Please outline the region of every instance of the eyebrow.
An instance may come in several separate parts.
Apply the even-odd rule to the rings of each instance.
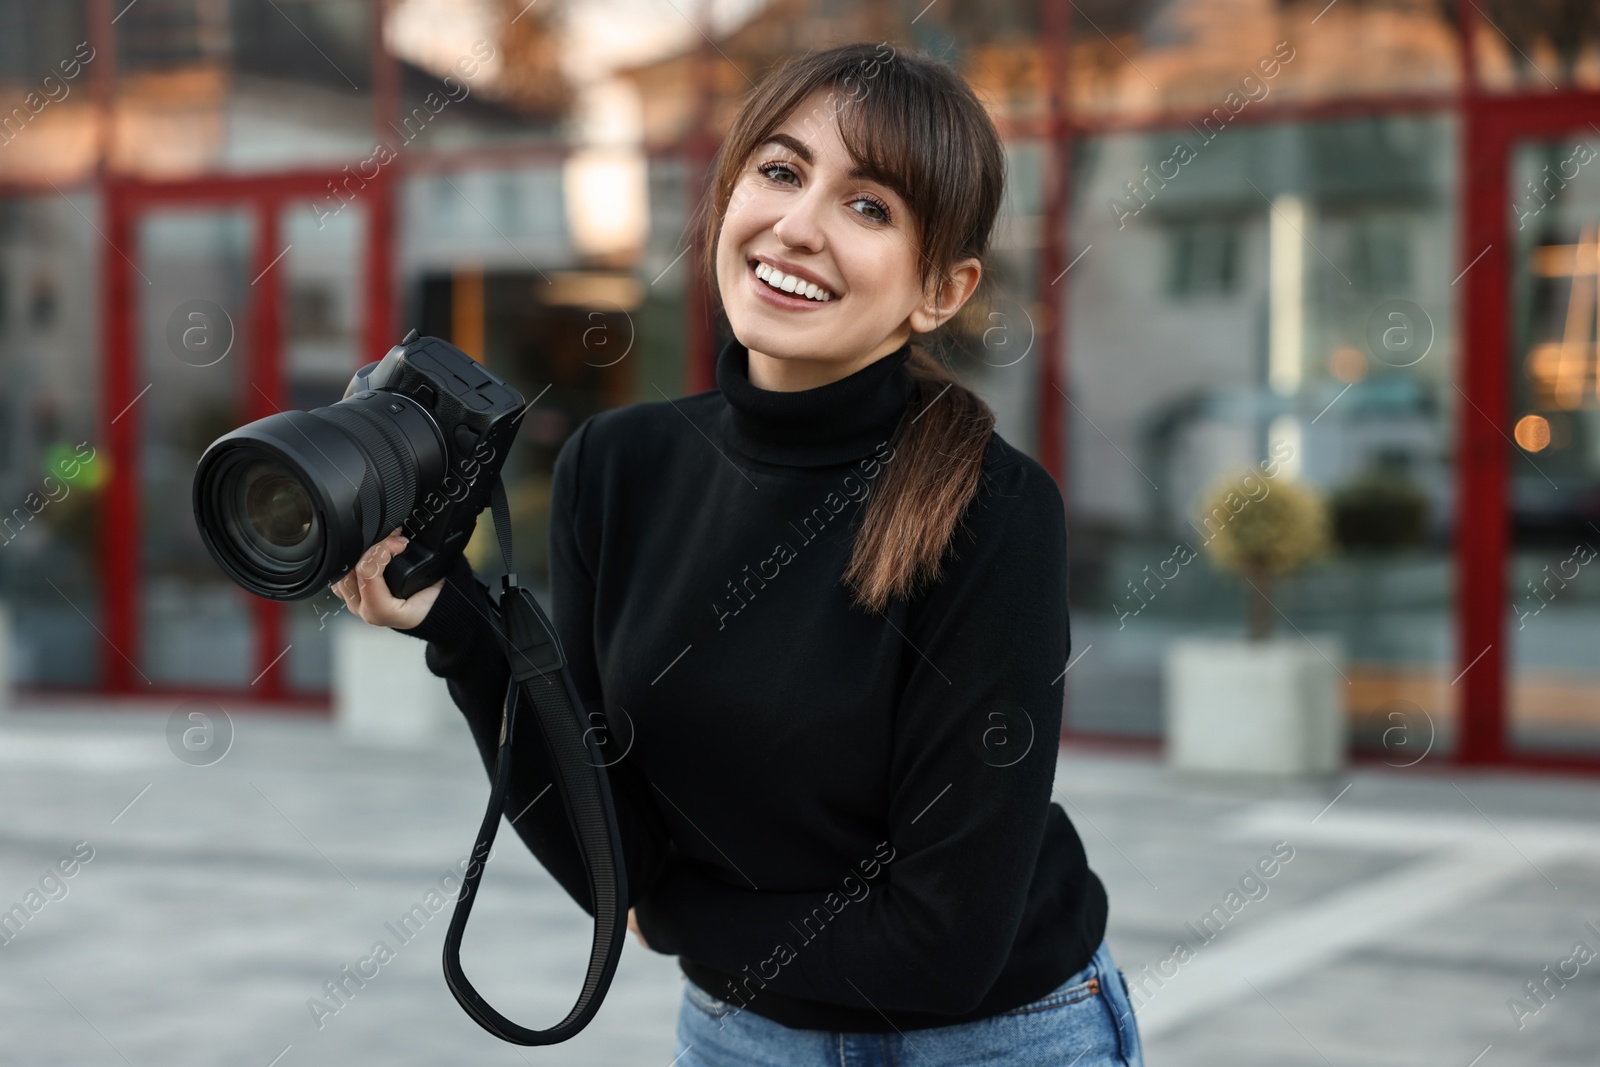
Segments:
[[[903,200],[909,199],[897,180],[886,174],[865,168],[857,164],[851,167],[846,176],[852,179],[866,179],[877,183],[894,192]],[[774,143],[782,145],[791,151],[805,164],[812,165],[814,161],[813,153],[805,143],[790,134],[779,132],[767,137],[763,144]]]

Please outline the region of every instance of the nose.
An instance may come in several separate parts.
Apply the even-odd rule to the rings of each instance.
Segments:
[[[822,226],[818,213],[824,206],[818,191],[819,186],[814,185],[790,201],[788,210],[773,226],[773,232],[785,246],[819,253],[823,246]]]

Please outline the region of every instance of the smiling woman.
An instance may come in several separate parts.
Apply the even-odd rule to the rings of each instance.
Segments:
[[[799,58],[769,77],[747,98],[721,146],[699,224],[710,289],[747,354],[748,381],[761,389],[787,392],[816,387],[845,377],[904,347],[916,388],[915,409],[940,404],[906,428],[907,460],[887,477],[868,507],[848,577],[862,605],[880,609],[891,598],[939,576],[941,555],[977,485],[982,459],[994,426],[993,412],[931,356],[926,345],[979,288],[989,237],[1003,195],[1006,157],[991,119],[962,78],[942,62],[897,53],[886,44],[862,42]]]
[[[975,1063],[1126,1067],[1143,1062],[1125,987],[1105,942],[1106,894],[1063,807],[1051,802],[1057,749],[1042,743],[996,760],[998,708],[1030,738],[1059,736],[1069,640],[1065,503],[1048,471],[996,433],[993,411],[932,354],[939,333],[977,292],[1006,174],[996,128],[964,79],[940,61],[867,41],[807,54],[773,71],[742,104],[716,162],[696,240],[734,338],[717,353],[715,390],[601,412],[583,421],[557,454],[551,488],[551,613],[583,713],[617,743],[606,770],[623,850],[632,927],[649,949],[676,955],[686,979],[679,1020],[678,1064]],[[399,603],[360,566],[343,594],[359,616],[429,641],[426,658],[466,716],[487,768],[494,768],[509,666],[491,627],[488,591],[463,560],[440,588]],[[506,806],[522,839],[580,907],[597,914],[591,875],[538,731],[513,730]],[[836,894],[841,875],[881,844],[893,863],[859,901]]]

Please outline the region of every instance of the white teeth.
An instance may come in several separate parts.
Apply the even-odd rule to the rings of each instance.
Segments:
[[[825,302],[832,299],[832,294],[811,282],[804,281],[796,276],[787,275],[764,263],[758,263],[755,272],[756,276],[771,286],[786,292],[793,293],[820,302]]]

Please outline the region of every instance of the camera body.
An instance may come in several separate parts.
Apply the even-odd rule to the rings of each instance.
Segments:
[[[436,487],[422,492],[400,525],[409,542],[405,551],[390,562],[383,575],[394,596],[405,599],[443,577],[455,552],[464,551],[480,512],[489,505],[492,486],[526,410],[522,396],[457,347],[429,335],[394,347],[380,360],[359,369],[352,378],[342,401],[355,401],[389,393],[412,400],[432,417],[433,425],[444,447],[445,470]]]
[[[350,570],[366,550],[400,527],[409,545],[387,565],[383,576],[393,595],[405,599],[440,579],[467,544],[526,410],[522,395],[465,353],[441,339],[412,332],[381,359],[358,369],[338,403],[306,411],[285,411],[251,422],[212,442],[198,462],[193,487],[194,516],[207,549],[231,579],[254,594],[278,601],[312,597]]]

